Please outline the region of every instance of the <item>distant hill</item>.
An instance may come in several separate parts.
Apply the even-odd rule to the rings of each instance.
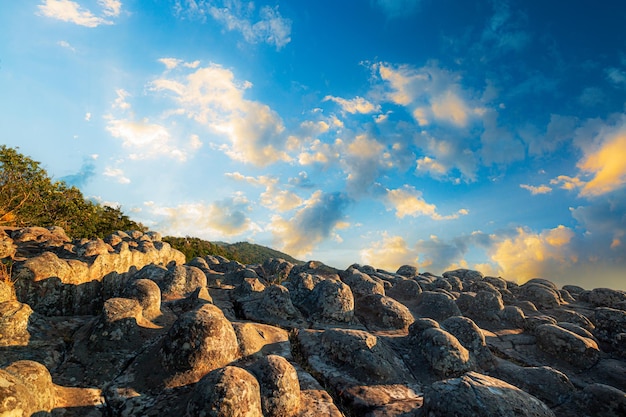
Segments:
[[[239,242],[231,244],[224,242],[212,242],[193,237],[177,237],[167,236],[162,239],[167,242],[173,247],[184,253],[187,261],[199,256],[202,257],[207,255],[220,256],[246,264],[251,264],[262,263],[269,258],[281,258],[293,263],[303,263],[303,261],[298,260],[285,253],[260,245],[247,242]]]

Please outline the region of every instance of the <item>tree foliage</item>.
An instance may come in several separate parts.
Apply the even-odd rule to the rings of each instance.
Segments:
[[[301,263],[301,261],[297,260],[286,254],[261,245],[253,244],[246,242],[240,242],[232,244],[219,244],[193,237],[177,237],[167,236],[162,239],[167,242],[174,248],[179,250],[185,254],[187,261],[189,261],[195,257],[203,257],[209,255],[216,256],[220,256],[246,264],[255,264],[264,262],[267,258],[282,258],[293,263]]]
[[[0,145],[0,226],[40,226],[44,227],[57,226],[63,227],[69,236],[90,238],[103,237],[117,230],[146,230],[142,225],[133,221],[121,211],[120,207],[103,206],[85,199],[80,190],[61,181],[53,181],[39,163],[18,152],[18,149]]]

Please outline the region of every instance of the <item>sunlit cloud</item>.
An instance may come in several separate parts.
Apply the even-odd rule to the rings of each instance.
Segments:
[[[288,190],[279,188],[279,179],[271,176],[261,176],[257,177],[245,176],[237,172],[224,174],[226,177],[238,181],[243,181],[256,186],[261,186],[265,187],[265,191],[260,196],[260,203],[265,207],[281,212],[289,211],[302,205],[303,201],[298,195]]]
[[[340,97],[336,97],[328,95],[324,99],[323,101],[332,101],[336,103],[345,111],[352,114],[360,113],[361,114],[365,114],[380,111],[380,105],[374,104],[366,99],[358,96],[353,99],[349,100]]]
[[[274,237],[275,244],[286,252],[298,257],[302,257],[311,253],[318,244],[332,237],[335,230],[346,226],[345,211],[351,200],[343,193],[325,193],[317,190],[292,217],[287,220],[277,215],[272,217],[270,228]]]
[[[578,258],[570,244],[574,236],[573,230],[560,224],[558,227],[537,233],[521,227],[517,229],[516,235],[499,240],[489,249],[491,260],[498,265],[500,275],[508,279],[522,282],[535,277],[552,278],[551,274],[558,270],[562,272],[577,262]]]
[[[406,264],[411,265],[418,265],[418,256],[416,250],[409,247],[404,239],[400,236],[390,236],[383,232],[382,239],[374,240],[369,247],[365,248],[360,251],[360,259],[362,263],[371,265],[375,267],[390,271],[395,271],[401,266]]]
[[[101,0],[98,2],[102,9],[103,17],[96,16],[90,10],[82,8],[80,4],[69,0],[44,0],[43,4],[38,6],[40,13],[44,16],[59,20],[76,24],[82,26],[93,28],[102,25],[110,25],[114,23],[106,18],[105,17],[116,17],[119,16],[122,3],[118,0]]]
[[[201,68],[181,78],[159,78],[150,84],[151,91],[171,93],[180,107],[174,114],[183,114],[208,128],[215,133],[225,136],[229,140],[230,144],[221,148],[232,159],[260,166],[264,166],[280,161],[292,160],[285,151],[287,139],[283,122],[279,115],[268,106],[262,103],[244,99],[244,92],[253,85],[247,81],[238,82],[231,71],[212,63],[207,67]]]
[[[187,153],[184,149],[178,148],[173,145],[173,140],[167,128],[158,124],[150,123],[146,120],[138,122],[124,119],[113,119],[108,122],[106,129],[114,137],[122,140],[122,146],[131,152],[129,155],[130,159],[145,159],[160,156],[164,156],[183,161],[187,160]]]
[[[531,185],[524,184],[520,184],[520,187],[527,190],[531,192],[532,195],[545,194],[549,194],[552,190],[552,188],[546,185],[533,186]]]
[[[148,207],[151,213],[158,218],[157,223],[158,229],[164,233],[176,236],[197,236],[215,240],[240,235],[245,232],[258,231],[259,227],[251,221],[248,215],[250,204],[245,196],[238,194],[232,197],[206,204],[200,203],[192,203],[182,204],[172,207],[160,207],[154,204]]]
[[[104,177],[109,177],[115,179],[118,183],[123,184],[127,184],[131,183],[131,180],[127,177],[125,175],[124,171],[120,168],[106,167],[103,173]]]
[[[584,173],[593,177],[581,189],[580,196],[593,197],[608,193],[622,187],[626,184],[626,165],[624,162],[624,155],[626,155],[626,123],[618,131],[608,133],[598,148],[590,152],[579,162],[577,166]]]

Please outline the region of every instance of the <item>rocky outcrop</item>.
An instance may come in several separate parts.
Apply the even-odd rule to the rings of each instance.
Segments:
[[[619,416],[626,414],[626,307],[623,291],[565,286],[560,289],[549,280],[537,278],[521,285],[466,269],[448,271],[438,276],[405,264],[394,273],[355,263],[343,272],[315,261],[295,265],[280,259],[271,259],[259,265],[245,265],[217,256],[196,257],[187,264],[179,251],[172,250],[156,233],[118,232],[104,239],[72,240],[59,228],[7,229],[0,237],[0,254],[14,258],[13,275],[0,281],[0,415],[107,416],[142,416],[146,415],[283,417],[400,416]]]

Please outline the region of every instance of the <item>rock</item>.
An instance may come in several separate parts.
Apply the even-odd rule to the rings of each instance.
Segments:
[[[0,416],[6,417],[39,415],[42,412],[50,412],[55,404],[55,391],[51,376],[47,368],[42,364],[32,361],[18,361],[0,370]]]
[[[340,370],[351,377],[364,384],[378,384],[401,383],[407,381],[408,376],[394,353],[388,348],[375,336],[365,331],[346,329],[329,329],[320,333],[312,331],[298,331],[298,339],[308,357],[309,364],[319,372],[330,377]]]
[[[401,265],[396,272],[396,274],[409,278],[415,277],[418,273],[418,271],[416,267],[411,265]]]
[[[601,341],[608,344],[619,353],[626,357],[626,345],[624,335],[626,332],[626,311],[604,307],[600,307],[595,310],[594,318],[595,326],[594,335]]]
[[[246,298],[251,297],[258,297],[267,287],[257,278],[245,278],[240,285],[236,287],[233,293],[236,299]]]
[[[270,258],[262,263],[261,270],[263,271],[262,275],[264,279],[271,283],[280,284],[288,278],[292,268],[293,268],[293,264],[281,258]]]
[[[558,308],[550,312],[550,315],[556,319],[560,322],[566,322],[574,324],[579,326],[591,332],[593,331],[595,327],[593,323],[585,316],[575,311],[569,309],[563,308]]]
[[[361,322],[367,323],[367,327],[371,330],[387,330],[406,329],[414,320],[413,316],[407,307],[389,297],[379,294],[372,294],[359,298],[356,302],[356,306],[355,313]]]
[[[386,295],[387,295],[401,302],[415,302],[420,294],[422,293],[422,289],[416,281],[412,279],[400,279],[395,282],[392,287],[386,290]]]
[[[576,401],[581,408],[585,410],[586,415],[593,417],[622,417],[626,415],[626,393],[613,387],[598,383],[587,385],[578,395]]]
[[[306,299],[299,307],[303,309],[307,314],[310,320],[317,322],[326,323],[349,322],[353,320],[354,314],[354,299],[351,291],[349,287],[338,279],[328,278],[317,283]]]
[[[208,372],[226,365],[239,357],[238,341],[232,325],[224,316],[221,310],[213,305],[205,304],[198,309],[182,315],[173,325],[163,340],[160,351],[161,365],[173,375],[170,384],[179,385],[195,382]]]
[[[424,291],[419,296],[417,302],[416,313],[421,316],[431,318],[438,321],[442,321],[449,317],[462,315],[462,314],[454,299],[451,295],[442,292]]]
[[[0,304],[0,347],[5,346],[27,346],[30,340],[29,325],[33,311],[29,305],[21,303],[17,301],[5,301]]]
[[[556,407],[568,401],[575,392],[575,387],[564,373],[547,366],[535,367],[523,367],[504,360],[499,360],[496,367],[489,374],[507,382],[523,390],[536,397],[551,407]]]
[[[204,273],[198,268],[191,266],[175,265],[175,264],[168,267],[168,272],[160,282],[157,282],[164,296],[173,297],[187,296],[194,292],[198,288],[207,287],[207,279]]]
[[[456,269],[458,270],[447,271],[443,273],[443,277],[455,276],[462,280],[463,282],[468,281],[468,282],[475,281],[481,281],[484,277],[482,273],[478,271],[465,269]]]
[[[59,247],[66,243],[72,241],[61,227],[52,227],[48,228],[40,227],[26,227],[17,230],[11,234],[13,241],[17,243],[33,242],[40,243],[44,243],[49,246]]]
[[[434,383],[425,391],[424,398],[423,415],[431,417],[445,417],[449,416],[462,417],[489,416],[512,417],[554,417],[554,413],[541,401],[516,387],[498,379],[490,377],[474,372],[469,372],[463,376]]]
[[[563,303],[563,302],[557,290],[551,286],[541,284],[531,280],[520,287],[519,292],[519,296],[521,299],[530,301],[537,307],[541,309],[548,309],[557,307]]]
[[[526,322],[526,318],[524,313],[522,309],[516,306],[505,306],[503,310],[499,314],[501,320],[509,323],[518,328],[523,328]]]
[[[432,370],[441,375],[446,376],[459,375],[464,373],[473,369],[474,365],[470,360],[470,356],[468,350],[462,346],[458,339],[446,331],[440,328],[428,328],[421,333],[421,337],[412,339],[421,353],[426,359]]]
[[[0,229],[0,259],[8,258],[12,258],[16,255],[17,247],[13,240],[4,230]]]
[[[613,308],[616,304],[621,302],[626,301],[626,291],[616,290],[611,289],[607,288],[597,288],[590,291],[586,291],[580,294],[580,299],[591,304],[596,307],[609,307]]]
[[[262,358],[253,365],[249,370],[256,378],[260,385],[261,404],[264,417],[290,417],[296,415],[300,408],[300,387],[296,370],[285,358],[275,355],[269,355]]]
[[[582,292],[586,291],[582,287],[574,285],[565,285],[561,288],[564,290],[569,291],[567,292],[574,296],[579,296]]]
[[[199,416],[216,417],[263,417],[261,406],[260,387],[255,377],[247,371],[241,368],[233,366],[229,366],[214,370],[201,379],[195,386],[187,407],[187,417]]]
[[[16,297],[14,285],[8,280],[0,279],[0,303],[7,301],[12,301],[16,300]]]
[[[352,270],[347,273],[341,280],[349,286],[355,298],[363,297],[374,294],[385,295],[384,286],[374,280],[368,275],[363,273],[358,270]]]
[[[232,323],[238,342],[240,352],[243,357],[253,355],[257,355],[269,354],[273,352],[284,356],[288,356],[291,349],[288,332],[280,328],[273,326],[258,323],[244,322],[237,322]]]
[[[591,367],[596,364],[599,359],[599,349],[596,343],[592,340],[578,335],[553,324],[545,324],[535,328],[535,334],[537,338],[537,344],[540,349],[565,361],[572,365],[586,369]]]
[[[490,366],[493,359],[492,355],[487,347],[484,334],[480,328],[469,318],[461,316],[453,316],[445,320],[441,323],[441,327],[455,337],[469,352],[474,361],[484,367]]]
[[[160,316],[161,314],[161,291],[157,284],[153,281],[146,279],[140,279],[130,282],[126,292],[127,296],[138,301],[142,309],[142,313],[145,318],[152,320]]]
[[[270,285],[254,299],[240,299],[241,309],[245,317],[250,320],[287,327],[297,327],[305,325],[305,320],[299,310],[294,306],[290,297],[289,290],[283,286],[279,285]]]
[[[83,257],[92,257],[100,255],[105,255],[115,251],[113,248],[103,240],[98,238],[98,239],[88,241],[84,244],[76,247],[76,255]]]

